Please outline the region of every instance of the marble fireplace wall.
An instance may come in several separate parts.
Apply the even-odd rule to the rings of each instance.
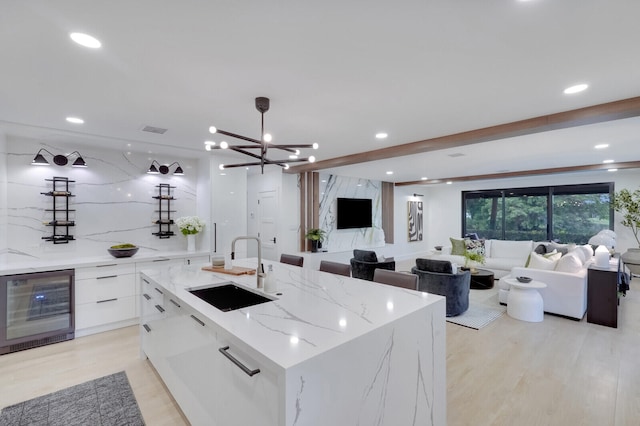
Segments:
[[[320,194],[319,211],[319,227],[327,232],[322,247],[331,252],[346,251],[354,249],[381,247],[385,245],[382,227],[382,209],[381,204],[382,200],[381,181],[352,178],[320,173],[319,176],[320,180],[319,189]],[[372,228],[347,229],[337,229],[337,198],[367,198],[372,199]]]
[[[141,251],[185,251],[186,239],[174,224],[171,229],[176,235],[164,240],[151,234],[159,229],[153,222],[158,219],[158,200],[151,198],[159,193],[156,185],[163,183],[175,186],[173,194],[175,200],[171,201],[172,218],[196,214],[197,161],[188,159],[144,153],[53,143],[42,143],[33,139],[7,137],[5,157],[6,161],[6,237],[0,241],[0,253],[10,255],[16,259],[27,257],[44,259],[69,256],[80,257],[104,255],[109,246],[122,243],[132,243],[138,245]],[[51,213],[45,210],[52,208],[53,197],[40,194],[52,190],[52,183],[44,180],[55,177],[67,177],[75,182],[70,184],[70,190],[75,196],[70,198],[70,208],[75,210],[71,217],[77,224],[69,229],[75,240],[66,244],[56,244],[41,239],[53,233],[53,227],[42,224],[52,219]],[[31,162],[39,148],[45,148],[53,154],[65,154],[78,150],[86,162],[88,168],[74,168],[70,166],[75,157],[71,158],[68,166],[56,166],[48,154],[44,154],[51,166],[32,166]],[[185,171],[185,176],[173,176],[174,165],[168,174],[148,175],[146,171],[154,158],[161,164],[169,164],[177,160]],[[209,243],[203,238],[197,244],[199,250]]]

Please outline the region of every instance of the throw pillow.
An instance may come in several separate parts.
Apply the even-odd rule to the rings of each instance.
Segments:
[[[583,268],[582,263],[578,257],[574,253],[570,253],[561,258],[557,263],[555,269],[556,271],[560,272],[575,273],[579,272]]]
[[[549,254],[545,256],[532,252],[530,258],[528,268],[534,269],[549,270],[554,270],[556,264],[561,257],[561,253],[555,253]]]
[[[485,240],[483,239],[474,240],[472,239],[465,239],[465,248],[467,252],[477,253],[483,255],[484,257],[485,253]]]
[[[584,264],[585,260],[586,260],[584,252],[580,248],[576,248],[576,249],[570,251],[568,254],[572,254],[573,255],[580,260],[581,264]]]
[[[447,261],[418,258],[416,260],[416,268],[419,270],[432,272],[445,273],[453,274],[453,268],[451,262]]]
[[[354,258],[359,261],[368,262],[377,262],[378,260],[375,251],[370,251],[354,249],[353,252],[354,254]]]
[[[567,244],[561,244],[551,241],[553,242],[550,242],[547,249],[550,250],[556,250],[564,255],[568,253],[569,249],[569,245]]]
[[[455,238],[450,238],[451,244],[452,245],[451,250],[451,255],[457,255],[462,256],[465,254],[466,250],[466,244],[464,240],[454,239]]]
[[[535,249],[534,251],[539,254],[543,255],[547,253],[547,246],[543,244],[539,244]]]
[[[586,261],[590,260],[593,256],[594,255],[594,251],[591,245],[587,244],[579,246],[575,249],[579,249],[582,250],[584,254],[585,260]]]

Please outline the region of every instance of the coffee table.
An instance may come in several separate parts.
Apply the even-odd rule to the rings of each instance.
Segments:
[[[489,289],[493,288],[494,284],[494,274],[491,270],[479,269],[476,268],[475,272],[471,272],[470,283],[470,289],[478,289],[482,290]]]
[[[542,297],[537,289],[547,288],[547,284],[537,281],[532,281],[528,283],[522,283],[513,278],[504,278],[505,282],[510,285],[510,289],[507,302],[507,314],[511,317],[519,320],[531,322],[542,322],[544,318],[544,307]]]

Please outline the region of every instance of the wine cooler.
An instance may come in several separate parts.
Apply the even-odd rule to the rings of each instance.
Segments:
[[[0,276],[0,355],[67,340],[73,339],[75,334],[74,311],[74,269]]]

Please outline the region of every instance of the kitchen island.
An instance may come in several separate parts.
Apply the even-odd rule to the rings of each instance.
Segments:
[[[273,264],[273,278],[277,283],[277,292],[266,294],[256,288],[256,276],[234,276],[201,270],[202,265],[180,266],[143,270],[140,275],[141,295],[141,354],[148,357],[189,420],[196,425],[446,425],[445,331],[445,300],[440,296],[398,288],[274,262],[264,262]],[[222,285],[230,281],[274,300],[227,312],[219,310],[192,294],[189,289]],[[234,260],[234,266],[252,267],[258,262],[254,259]]]

